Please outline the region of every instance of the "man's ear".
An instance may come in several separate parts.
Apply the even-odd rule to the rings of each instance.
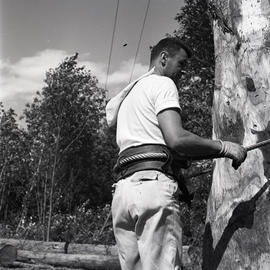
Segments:
[[[165,66],[167,62],[168,57],[168,53],[166,51],[162,51],[160,54],[160,59],[162,66]]]

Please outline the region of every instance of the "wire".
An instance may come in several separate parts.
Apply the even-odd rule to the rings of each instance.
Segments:
[[[105,84],[105,90],[107,90],[108,75],[109,73],[111,59],[113,46],[115,33],[116,26],[118,14],[119,6],[119,0],[117,0],[117,4],[115,16],[114,21],[113,31],[111,43],[110,47],[109,58],[107,70],[107,72]],[[86,118],[85,122],[84,123],[80,129],[79,133],[78,134],[68,145],[63,151],[62,153],[66,151],[81,135],[85,128],[87,123],[90,118],[90,113]]]
[[[117,20],[119,7],[119,0],[117,0],[117,4],[115,16],[114,21],[113,32],[111,42],[109,55],[109,59],[108,64],[106,77],[105,86],[105,90],[107,90],[108,77],[110,68],[111,59],[113,46],[115,33]]]
[[[139,40],[135,56],[133,64],[131,73],[129,81],[130,84],[132,78],[136,62],[140,46],[143,33],[144,29],[147,16],[150,4],[150,0],[148,0],[148,1],[145,14],[143,23],[141,31]]]

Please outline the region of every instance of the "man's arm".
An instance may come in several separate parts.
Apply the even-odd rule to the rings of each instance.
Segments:
[[[171,108],[161,111],[158,115],[158,121],[166,143],[172,150],[178,153],[186,155],[188,157],[200,157],[204,158],[227,157],[233,159],[234,162],[233,167],[238,167],[245,160],[246,156],[246,151],[243,147],[238,144],[227,141],[223,142],[216,140],[212,140],[200,137],[186,130],[182,127],[182,123],[180,114],[178,109]]]

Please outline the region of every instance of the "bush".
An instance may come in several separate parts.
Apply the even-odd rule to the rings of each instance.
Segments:
[[[115,241],[112,228],[112,221],[110,209],[110,205],[106,205],[102,207],[91,208],[87,208],[88,202],[85,202],[75,210],[73,214],[64,214],[60,213],[52,215],[52,221],[50,233],[50,241],[71,242],[85,244],[93,244],[114,245]],[[35,221],[31,217],[26,220],[23,220],[19,226],[15,224],[0,224],[0,238],[9,238],[33,240],[39,240],[41,241],[45,240],[46,232],[46,226]]]

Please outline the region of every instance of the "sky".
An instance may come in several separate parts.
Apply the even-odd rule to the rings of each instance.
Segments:
[[[44,85],[45,74],[48,69],[57,67],[65,57],[71,56],[78,52],[78,66],[84,65],[90,70],[92,75],[96,76],[99,82],[99,86],[105,88],[107,70],[117,4],[117,0],[0,0],[0,99],[6,109],[13,108],[20,116],[26,103],[31,102],[37,91],[41,90]],[[107,80],[108,98],[114,95],[129,82],[132,68],[142,28],[148,0],[119,0],[119,6],[111,58],[110,71]],[[160,39],[164,38],[166,33],[172,34],[178,27],[175,17],[183,5],[184,0],[151,0],[140,45],[132,80],[148,71],[150,46],[155,45]]]

